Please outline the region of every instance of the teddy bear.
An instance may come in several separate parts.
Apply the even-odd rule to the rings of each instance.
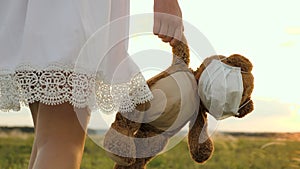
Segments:
[[[240,68],[243,89],[241,97],[239,101],[240,109],[233,116],[241,118],[253,111],[253,103],[251,96],[254,86],[254,79],[251,71],[253,66],[249,60],[241,55],[235,54],[228,57],[217,55],[206,58],[197,70],[193,71],[189,66],[190,59],[189,50],[186,39],[183,37],[182,41],[172,47],[173,57],[172,65],[164,71],[155,76],[146,82],[153,93],[154,99],[148,102],[138,105],[135,111],[131,112],[123,113],[118,112],[113,123],[105,135],[103,144],[108,156],[116,162],[114,169],[144,169],[149,161],[163,150],[166,146],[169,139],[177,133],[189,122],[190,128],[188,134],[188,145],[191,157],[195,161],[199,163],[203,163],[211,157],[214,149],[213,143],[207,131],[207,113],[209,113],[209,108],[201,98],[198,93],[199,92],[198,85],[204,71],[215,59],[229,66]]]

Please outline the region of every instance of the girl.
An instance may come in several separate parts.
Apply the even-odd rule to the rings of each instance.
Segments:
[[[20,104],[28,105],[31,111],[35,130],[35,137],[28,169],[79,169],[84,147],[86,130],[89,121],[90,113],[93,108],[108,112],[119,110],[120,112],[133,110],[137,104],[150,100],[152,95],[139,69],[131,60],[127,63],[121,79],[113,78],[114,70],[122,61],[128,57],[126,40],[116,45],[110,44],[111,40],[128,34],[128,24],[124,22],[120,23],[116,32],[110,28],[107,35],[102,37],[100,42],[95,42],[97,47],[101,47],[102,57],[97,70],[89,70],[90,63],[97,62],[99,58],[87,57],[83,59],[79,57],[81,53],[85,46],[88,39],[100,28],[123,16],[129,15],[129,0],[36,0],[8,1],[0,0],[0,111],[20,111]],[[183,29],[180,9],[177,0],[154,0],[154,23],[153,32],[165,42],[176,44],[182,33]],[[156,13],[174,14],[177,18],[163,16]],[[136,87],[130,84],[137,84]]]

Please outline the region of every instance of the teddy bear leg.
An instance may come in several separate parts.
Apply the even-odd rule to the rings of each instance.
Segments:
[[[128,166],[124,166],[117,164],[115,164],[114,169],[146,169],[146,160],[143,158],[137,158],[135,162],[132,164]]]
[[[108,156],[118,164],[125,166],[132,165],[135,161],[136,150],[134,140],[134,134],[138,129],[140,127],[140,123],[138,123],[134,121],[129,120],[131,115],[129,114],[125,114],[117,113],[115,120],[105,135],[104,142],[104,147],[106,151]]]
[[[120,164],[117,163],[114,167],[114,169],[146,169],[146,167],[147,163],[151,161],[153,157],[163,150],[166,145],[168,141],[168,137],[162,134],[164,132],[161,130],[157,129],[154,127],[148,124],[143,123],[135,135],[136,158],[134,163],[130,165],[123,165],[119,163]]]
[[[137,167],[133,169],[142,169],[146,168],[147,163],[151,161],[154,157],[164,149],[167,144],[168,140],[167,136],[163,134],[164,131],[158,129],[148,124],[143,123],[135,136],[136,137],[135,141],[137,156],[135,167]]]
[[[214,149],[212,140],[209,137],[207,130],[207,120],[206,113],[204,112],[199,111],[197,118],[195,122],[191,128],[188,134],[188,140],[190,153],[192,157],[196,162],[201,163],[205,162],[206,161],[211,157],[213,150]]]

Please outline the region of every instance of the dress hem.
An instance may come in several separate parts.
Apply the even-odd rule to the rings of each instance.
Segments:
[[[137,105],[150,101],[153,97],[151,92],[143,76],[140,72],[134,76],[127,82],[116,84],[108,84],[104,79],[103,73],[99,72],[94,74],[79,72],[75,71],[74,68],[65,65],[53,64],[44,69],[39,69],[35,66],[24,65],[20,66],[14,71],[4,70],[0,70],[0,110],[7,112],[12,110],[15,111],[19,111],[21,106],[26,106],[37,101],[47,105],[57,105],[68,102],[73,106],[77,108],[83,108],[88,107],[92,110],[99,110],[104,113],[109,114],[117,111],[124,112],[130,112],[134,110]]]

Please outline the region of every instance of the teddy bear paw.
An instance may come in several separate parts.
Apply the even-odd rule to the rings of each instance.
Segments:
[[[114,166],[114,169],[146,169],[147,159],[143,158],[139,158],[135,160],[137,161],[136,162],[129,166],[124,166],[117,164]]]
[[[106,134],[105,136],[103,145],[109,157],[118,164],[124,166],[128,166],[134,163],[135,161],[136,149],[135,145],[134,140],[132,137],[124,135],[125,134],[120,133],[111,127]]]
[[[199,163],[203,163],[208,160],[211,156],[213,152],[214,146],[213,147],[213,142],[208,138],[205,142],[197,144],[191,145],[190,152],[192,157],[195,162]]]

